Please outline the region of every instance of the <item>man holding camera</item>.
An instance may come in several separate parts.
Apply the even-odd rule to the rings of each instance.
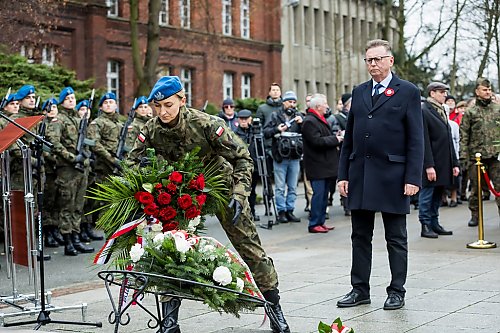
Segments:
[[[302,144],[301,131],[302,117],[300,113],[296,108],[297,98],[296,94],[292,91],[287,91],[282,97],[283,104],[281,109],[277,112],[272,114],[271,119],[264,127],[264,134],[265,138],[272,138],[272,151],[275,185],[275,195],[278,214],[277,221],[280,223],[295,222],[301,222],[293,213],[295,207],[296,191],[300,169],[300,160],[302,153]]]

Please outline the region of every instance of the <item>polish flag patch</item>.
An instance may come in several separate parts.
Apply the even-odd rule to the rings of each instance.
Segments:
[[[141,143],[144,143],[145,139],[145,135],[141,132],[140,132],[137,138],[138,138]]]
[[[220,137],[224,132],[224,128],[220,126],[219,126],[217,130],[216,131],[217,136]]]

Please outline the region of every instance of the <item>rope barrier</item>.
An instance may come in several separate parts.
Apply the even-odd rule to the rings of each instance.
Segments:
[[[492,193],[493,193],[495,197],[500,197],[500,192],[497,192],[494,187],[494,185],[491,181],[488,174],[483,166],[481,169],[484,175],[485,180],[488,186],[488,187]]]

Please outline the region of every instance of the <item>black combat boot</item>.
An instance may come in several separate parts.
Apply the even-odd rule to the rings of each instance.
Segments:
[[[81,230],[79,234],[80,241],[85,243],[89,243],[91,240],[88,235],[87,232],[86,227],[84,223],[83,222],[80,226],[80,230]]]
[[[426,224],[422,224],[421,235],[421,237],[430,238],[438,238],[438,234],[428,225]]]
[[[82,233],[86,233],[86,234],[90,240],[97,241],[103,240],[104,238],[104,237],[96,233],[93,227],[90,223],[82,223],[81,225]]]
[[[280,211],[279,213],[278,211],[278,215],[277,222],[280,223],[288,223],[288,219],[285,211]]]
[[[293,213],[293,211],[288,211],[287,210],[286,215],[288,222],[300,222],[300,218],[296,217]]]
[[[70,256],[77,256],[78,254],[78,252],[73,245],[72,239],[70,234],[64,234],[63,237],[65,243],[64,246],[64,254]]]
[[[73,231],[71,235],[71,239],[73,243],[74,248],[78,251],[82,253],[90,253],[94,252],[94,248],[90,247],[87,246],[82,243],[81,242],[78,233],[77,233]]]
[[[52,226],[46,226],[43,228],[43,232],[45,237],[44,239],[45,241],[44,243],[45,247],[51,248],[55,248],[59,247],[59,243],[55,240],[51,231],[52,231]]]
[[[55,241],[56,240],[59,244],[60,246],[64,246],[65,244],[64,238],[63,237],[60,232],[59,228],[56,226],[52,226],[52,227],[50,230],[52,235]]]
[[[157,333],[181,333],[180,328],[178,324],[178,317],[181,300],[177,298],[173,298],[168,301],[162,302],[162,317],[163,315],[161,326]]]
[[[290,333],[290,329],[284,317],[281,307],[279,303],[280,298],[279,294],[279,290],[276,288],[263,293],[264,298],[269,302],[272,303],[270,306],[274,314],[274,316],[277,321],[278,322],[274,322],[271,317],[270,326],[273,333]]]

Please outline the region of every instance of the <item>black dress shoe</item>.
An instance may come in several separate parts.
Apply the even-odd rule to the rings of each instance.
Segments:
[[[421,237],[428,238],[438,238],[438,234],[431,229],[431,227],[425,224],[422,224]]]
[[[342,298],[337,302],[337,307],[343,308],[348,307],[352,307],[364,304],[370,304],[371,302],[370,298],[365,296],[362,296],[357,292],[353,290],[350,292]]]
[[[439,235],[451,235],[454,233],[451,231],[446,230],[439,224],[436,225],[438,226],[434,226],[433,225],[432,230]]]
[[[384,304],[383,310],[394,310],[399,309],[403,307],[405,303],[404,300],[404,296],[394,293],[390,293],[392,294],[389,294]]]
[[[278,213],[278,215],[277,222],[280,223],[288,223],[288,219],[285,211],[282,211]]]
[[[478,226],[478,220],[474,218],[471,218],[468,223],[469,228],[470,227],[474,227]]]
[[[458,204],[457,201],[452,201],[454,200],[450,201],[449,207],[454,208],[455,206],[456,208]]]
[[[293,213],[292,211],[288,211],[287,210],[286,215],[288,222],[300,222],[300,218],[296,217]]]

